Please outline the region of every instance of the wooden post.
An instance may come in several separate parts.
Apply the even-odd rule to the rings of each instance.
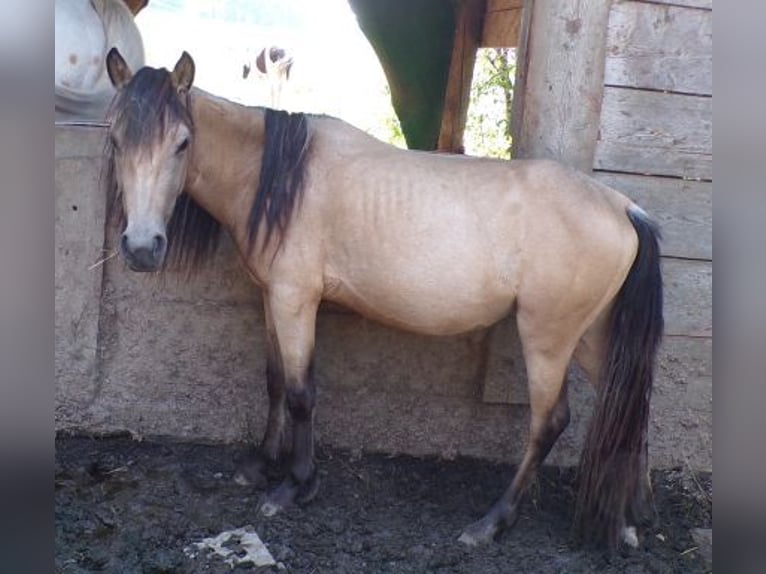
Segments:
[[[485,10],[486,0],[465,0],[459,4],[455,34],[440,130],[437,147],[437,151],[457,153],[463,153],[463,137],[466,120],[476,53],[482,33],[482,26]]]
[[[513,157],[518,158],[544,157],[557,159],[585,172],[592,171],[599,127],[601,106],[604,89],[604,71],[606,34],[612,0],[525,0],[521,29],[514,104]]]

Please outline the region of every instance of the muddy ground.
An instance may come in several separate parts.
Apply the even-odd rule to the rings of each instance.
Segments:
[[[261,492],[232,483],[234,462],[239,451],[236,447],[140,442],[121,437],[104,439],[61,437],[56,442],[55,501],[55,555],[56,573],[108,572],[113,573],[219,573],[233,571],[220,557],[203,553],[192,559],[183,551],[193,543],[227,530],[251,524],[279,564],[255,569],[251,564],[237,566],[235,572],[346,573],[380,572],[391,573],[611,572],[618,573],[705,572],[710,570],[691,536],[691,528],[712,528],[712,475],[693,475],[687,468],[653,472],[657,525],[644,536],[640,550],[624,549],[614,556],[574,547],[570,533],[574,483],[573,469],[545,468],[532,488],[515,528],[487,547],[468,549],[455,541],[464,526],[481,516],[510,480],[514,467],[469,459],[445,460],[366,454],[361,456],[321,446],[317,451],[322,482],[318,498],[305,508],[296,508],[274,518],[262,518],[256,511]]]

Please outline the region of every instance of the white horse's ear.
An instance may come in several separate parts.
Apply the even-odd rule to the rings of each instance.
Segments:
[[[172,77],[173,83],[179,93],[188,91],[192,85],[195,73],[195,65],[191,56],[185,51],[184,51],[176,64],[172,73]]]
[[[133,73],[116,47],[112,47],[108,53],[106,59],[106,66],[109,77],[114,87],[119,90],[123,88],[131,80]]]

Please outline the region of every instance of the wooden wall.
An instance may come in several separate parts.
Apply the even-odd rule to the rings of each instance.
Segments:
[[[487,0],[480,40],[480,47],[516,47],[518,44],[523,4],[523,0]]]
[[[596,177],[629,195],[661,222],[665,238],[662,246],[666,296],[666,337],[658,387],[653,404],[655,433],[660,429],[662,418],[686,418],[685,430],[698,436],[699,447],[712,450],[712,166],[712,0],[616,1],[611,8],[606,39],[603,98],[593,166]]]
[[[519,41],[514,100],[514,157],[552,157],[587,172],[631,197],[661,223],[664,237],[662,245],[665,291],[666,334],[653,403],[652,431],[655,445],[670,439],[677,441],[675,452],[679,465],[693,458],[700,467],[712,466],[712,0],[499,0],[487,3],[480,46],[511,45],[509,38]],[[524,396],[512,397],[499,385],[484,385],[485,402],[523,402]]]

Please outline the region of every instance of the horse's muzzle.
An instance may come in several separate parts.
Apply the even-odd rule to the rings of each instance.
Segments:
[[[149,272],[158,270],[164,262],[167,249],[167,240],[165,235],[160,233],[156,233],[147,237],[131,237],[127,232],[122,235],[120,243],[120,252],[131,270],[139,272]]]

